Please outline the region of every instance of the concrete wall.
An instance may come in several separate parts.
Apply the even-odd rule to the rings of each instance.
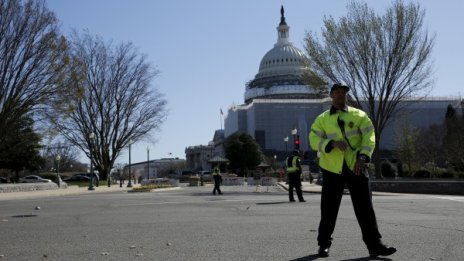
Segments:
[[[50,183],[28,183],[8,184],[1,184],[0,187],[0,193],[15,192],[31,191],[44,190],[59,189],[58,185],[56,183],[52,182]],[[62,183],[62,189],[65,184],[66,183]]]
[[[385,192],[404,193],[427,194],[434,194],[457,195],[464,195],[464,180],[436,180],[430,179],[432,180],[381,180],[371,181],[371,189],[374,191]]]

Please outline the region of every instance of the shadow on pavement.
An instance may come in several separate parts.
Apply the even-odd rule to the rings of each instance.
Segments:
[[[312,254],[314,255],[311,255],[304,257],[299,258],[290,260],[291,261],[308,261],[315,260],[319,258],[317,254]]]
[[[255,204],[258,205],[268,205],[277,204],[281,204],[290,203],[287,201],[280,201],[278,202],[259,202]]]
[[[387,261],[391,261],[393,260],[389,258],[377,257],[373,258],[367,257],[360,257],[362,258],[344,259],[340,260],[343,261],[354,261],[373,260],[378,260]],[[308,256],[290,260],[291,261],[305,261],[318,260],[322,260],[325,258],[318,258],[320,257],[316,254],[314,254]]]

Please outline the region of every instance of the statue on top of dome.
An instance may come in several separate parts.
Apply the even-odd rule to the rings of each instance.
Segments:
[[[282,4],[281,8],[281,12],[280,10],[281,14],[281,20],[280,25],[286,25],[284,13],[284,8]]]

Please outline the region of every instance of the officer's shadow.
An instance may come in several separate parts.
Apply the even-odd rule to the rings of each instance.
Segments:
[[[361,257],[363,258],[345,259],[339,261],[357,261],[374,260],[387,261],[391,261],[393,260],[389,258],[377,257]],[[308,256],[290,260],[291,261],[306,261],[319,260],[323,260],[326,258],[320,258],[317,254],[313,254]]]

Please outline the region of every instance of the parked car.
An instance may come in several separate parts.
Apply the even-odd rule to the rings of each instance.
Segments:
[[[35,175],[29,175],[19,179],[19,182],[26,183],[42,183],[53,182],[49,179],[45,179],[39,176]]]
[[[89,179],[91,178],[91,173],[79,173],[77,174],[72,175],[74,176],[78,175],[86,177]],[[93,179],[99,180],[99,175],[96,173],[93,174]]]
[[[75,175],[74,175],[70,177],[63,179],[63,181],[89,181],[90,179],[91,178],[83,175],[77,174]]]
[[[189,170],[184,170],[183,172],[182,170],[180,177],[178,177],[180,182],[188,182],[189,178],[192,176],[196,176],[196,175],[193,171]]]
[[[190,176],[194,176],[196,174],[192,171],[188,170],[184,170],[183,172],[182,170],[181,176],[188,176],[186,177]]]
[[[8,183],[8,179],[4,177],[0,177],[0,183]]]

